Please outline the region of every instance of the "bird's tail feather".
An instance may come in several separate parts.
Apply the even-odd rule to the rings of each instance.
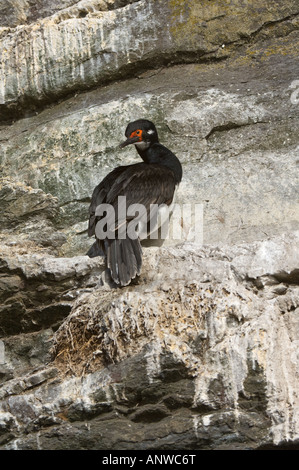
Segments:
[[[139,239],[133,239],[127,238],[125,239],[121,239],[107,240],[106,250],[107,254],[107,266],[110,270],[112,279],[118,284],[122,286],[126,286],[138,275],[140,275],[142,264],[142,250]]]
[[[85,254],[91,258],[97,257],[100,256],[104,256],[105,254],[101,246],[101,245],[97,239],[89,249],[87,253]]]

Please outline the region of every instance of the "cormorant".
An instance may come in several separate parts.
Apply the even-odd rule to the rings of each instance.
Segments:
[[[161,211],[150,211],[151,207],[169,207],[173,202],[175,190],[182,178],[182,166],[177,157],[167,148],[159,143],[157,129],[151,121],[144,119],[140,119],[129,123],[125,131],[126,141],[120,144],[120,148],[134,144],[143,162],[115,168],[94,188],[89,209],[89,217],[88,236],[95,235],[96,241],[87,253],[91,257],[106,255],[107,266],[115,283],[121,286],[126,286],[137,276],[141,274],[142,260],[142,250],[140,240],[146,237],[153,227],[150,223],[150,214],[157,221]],[[140,204],[145,208],[146,214],[139,221],[137,235],[133,236],[128,229],[135,216],[133,204]],[[105,210],[107,204],[113,209],[111,213]],[[133,206],[133,212],[128,211],[129,206]]]

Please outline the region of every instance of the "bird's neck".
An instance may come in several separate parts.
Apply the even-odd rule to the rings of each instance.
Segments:
[[[182,167],[180,162],[176,156],[168,149],[159,143],[155,143],[145,149],[139,148],[141,147],[136,146],[137,151],[144,162],[148,164],[158,164],[170,168],[173,172],[175,177],[176,183],[180,182],[182,178]]]

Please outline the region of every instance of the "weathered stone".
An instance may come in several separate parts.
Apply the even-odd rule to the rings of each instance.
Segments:
[[[1,336],[8,334],[13,335],[22,332],[29,332],[36,331],[46,328],[58,326],[60,321],[67,316],[76,297],[86,289],[90,289],[101,282],[101,274],[104,269],[104,260],[100,258],[91,259],[85,256],[70,258],[55,258],[42,250],[31,253],[32,247],[20,246],[20,242],[16,245],[2,245],[0,252],[0,262],[3,273],[0,278],[1,295],[3,300],[0,310],[1,330]]]
[[[80,4],[53,14],[50,21],[46,18],[28,26],[24,25],[14,29],[3,28],[0,39],[2,53],[0,75],[1,79],[0,102],[4,113],[29,107],[33,103],[49,101],[71,92],[92,87],[122,76],[145,66],[160,66],[171,60],[176,61],[183,56],[185,62],[197,60],[202,57],[218,59],[227,57],[232,46],[239,43],[241,38],[250,38],[272,23],[289,20],[298,14],[298,6],[296,0],[289,0],[287,5],[279,1],[273,9],[270,0],[261,5],[254,0],[241,4],[237,1],[216,4],[205,1],[200,4],[195,0],[191,0],[187,3],[179,1],[142,0],[112,11],[102,12],[103,2],[88,0],[89,8],[82,10],[87,13],[82,18]]]
[[[45,236],[39,235],[29,225],[25,231],[35,243],[40,239],[44,247],[56,243],[56,249],[61,256],[85,254],[91,243],[86,236],[88,204],[93,188],[115,166],[139,160],[133,149],[122,151],[117,149],[128,121],[144,115],[156,121],[163,142],[179,155],[183,165],[184,177],[179,190],[177,202],[202,204],[204,214],[203,243],[231,243],[261,239],[267,236],[274,236],[299,227],[297,197],[299,187],[297,165],[298,114],[296,105],[292,104],[290,84],[297,78],[296,62],[287,55],[276,54],[257,65],[230,61],[224,70],[223,64],[193,65],[164,70],[150,78],[128,81],[73,98],[56,108],[46,110],[37,116],[16,122],[12,127],[3,129],[4,142],[1,150],[5,174],[14,173],[16,180],[25,181],[31,188],[39,188],[57,198],[61,206],[58,214],[45,225]],[[60,235],[53,236],[58,226]],[[172,79],[175,72],[175,87]],[[124,101],[123,95],[130,93]],[[272,75],[280,77],[279,82]],[[181,92],[180,87],[189,90]]]
[[[8,399],[17,389],[16,378],[14,387],[7,381],[4,410],[17,413],[19,425],[29,426],[27,410],[34,421],[33,433],[38,432],[38,448],[75,448],[106,449],[109,435],[111,449],[153,449],[175,448],[179,444],[182,448],[225,449],[257,448],[271,442],[284,442],[297,433],[297,396],[291,392],[299,379],[296,370],[299,339],[296,325],[296,311],[290,307],[287,313],[281,310],[281,300],[293,294],[296,299],[297,286],[287,284],[287,289],[269,298],[267,284],[255,292],[245,268],[252,270],[263,252],[268,254],[259,275],[264,276],[263,268],[271,277],[285,265],[291,270],[298,260],[290,258],[287,264],[285,254],[291,242],[296,247],[299,233],[271,240],[271,247],[276,246],[276,250],[269,250],[270,241],[217,249],[186,244],[176,248],[148,249],[145,256],[145,273],[138,285],[115,292],[104,286],[78,297],[71,313],[55,334],[55,369],[45,370],[23,378],[18,386],[29,391],[28,402]],[[18,441],[19,448],[36,448],[37,442],[32,436]],[[88,420],[88,438],[82,436],[83,421]],[[156,278],[147,278],[147,269],[155,266]],[[210,271],[209,280],[203,279],[202,268],[206,265]],[[286,410],[284,400],[291,400],[292,406]],[[248,262],[238,263],[245,253]],[[122,440],[126,428],[126,445]],[[103,426],[110,431],[103,435]]]
[[[298,368],[299,251],[298,166],[298,2],[292,0],[260,3],[255,0],[211,1],[79,0],[1,2],[0,63],[1,162],[3,177],[1,184],[0,317],[1,346],[0,359],[0,449],[132,449],[137,450],[214,449],[296,448],[299,437]],[[119,150],[127,122],[140,117],[152,119],[158,127],[161,142],[173,150],[183,163],[184,176],[177,195],[177,203],[203,204],[203,245],[188,241],[190,224],[185,226],[179,242],[170,238],[158,247],[144,247],[143,270],[138,280],[126,288],[117,290],[106,275],[104,259],[89,259],[85,254],[92,242],[86,234],[89,201],[93,188],[114,166],[140,160],[133,149]]]
[[[11,413],[7,412],[1,412],[0,415],[0,443],[1,445],[5,444],[11,439],[13,435],[12,431],[16,431],[17,425],[15,418]]]
[[[22,375],[34,369],[41,367],[45,364],[48,364],[51,360],[51,350],[53,338],[53,330],[51,328],[41,331],[35,332],[24,335],[18,335],[6,337],[3,341],[5,350],[5,364],[9,369],[11,374],[11,378]]]

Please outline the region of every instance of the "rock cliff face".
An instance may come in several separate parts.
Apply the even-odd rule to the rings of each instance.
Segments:
[[[0,1],[0,155],[2,170],[1,184],[0,311],[0,448],[5,449],[251,449],[290,446],[295,449],[299,439],[299,218],[298,137],[299,133],[298,4],[296,0],[259,2],[255,0],[205,1],[154,0],[8,1]],[[155,121],[162,142],[177,154],[183,164],[184,174],[176,202],[198,204],[203,208],[203,244],[188,240],[166,240],[163,246],[144,247],[144,264],[141,278],[129,287],[115,290],[106,275],[104,259],[84,256],[92,241],[87,236],[87,211],[93,187],[116,165],[139,161],[133,149],[118,150],[127,122],[142,117]]]

